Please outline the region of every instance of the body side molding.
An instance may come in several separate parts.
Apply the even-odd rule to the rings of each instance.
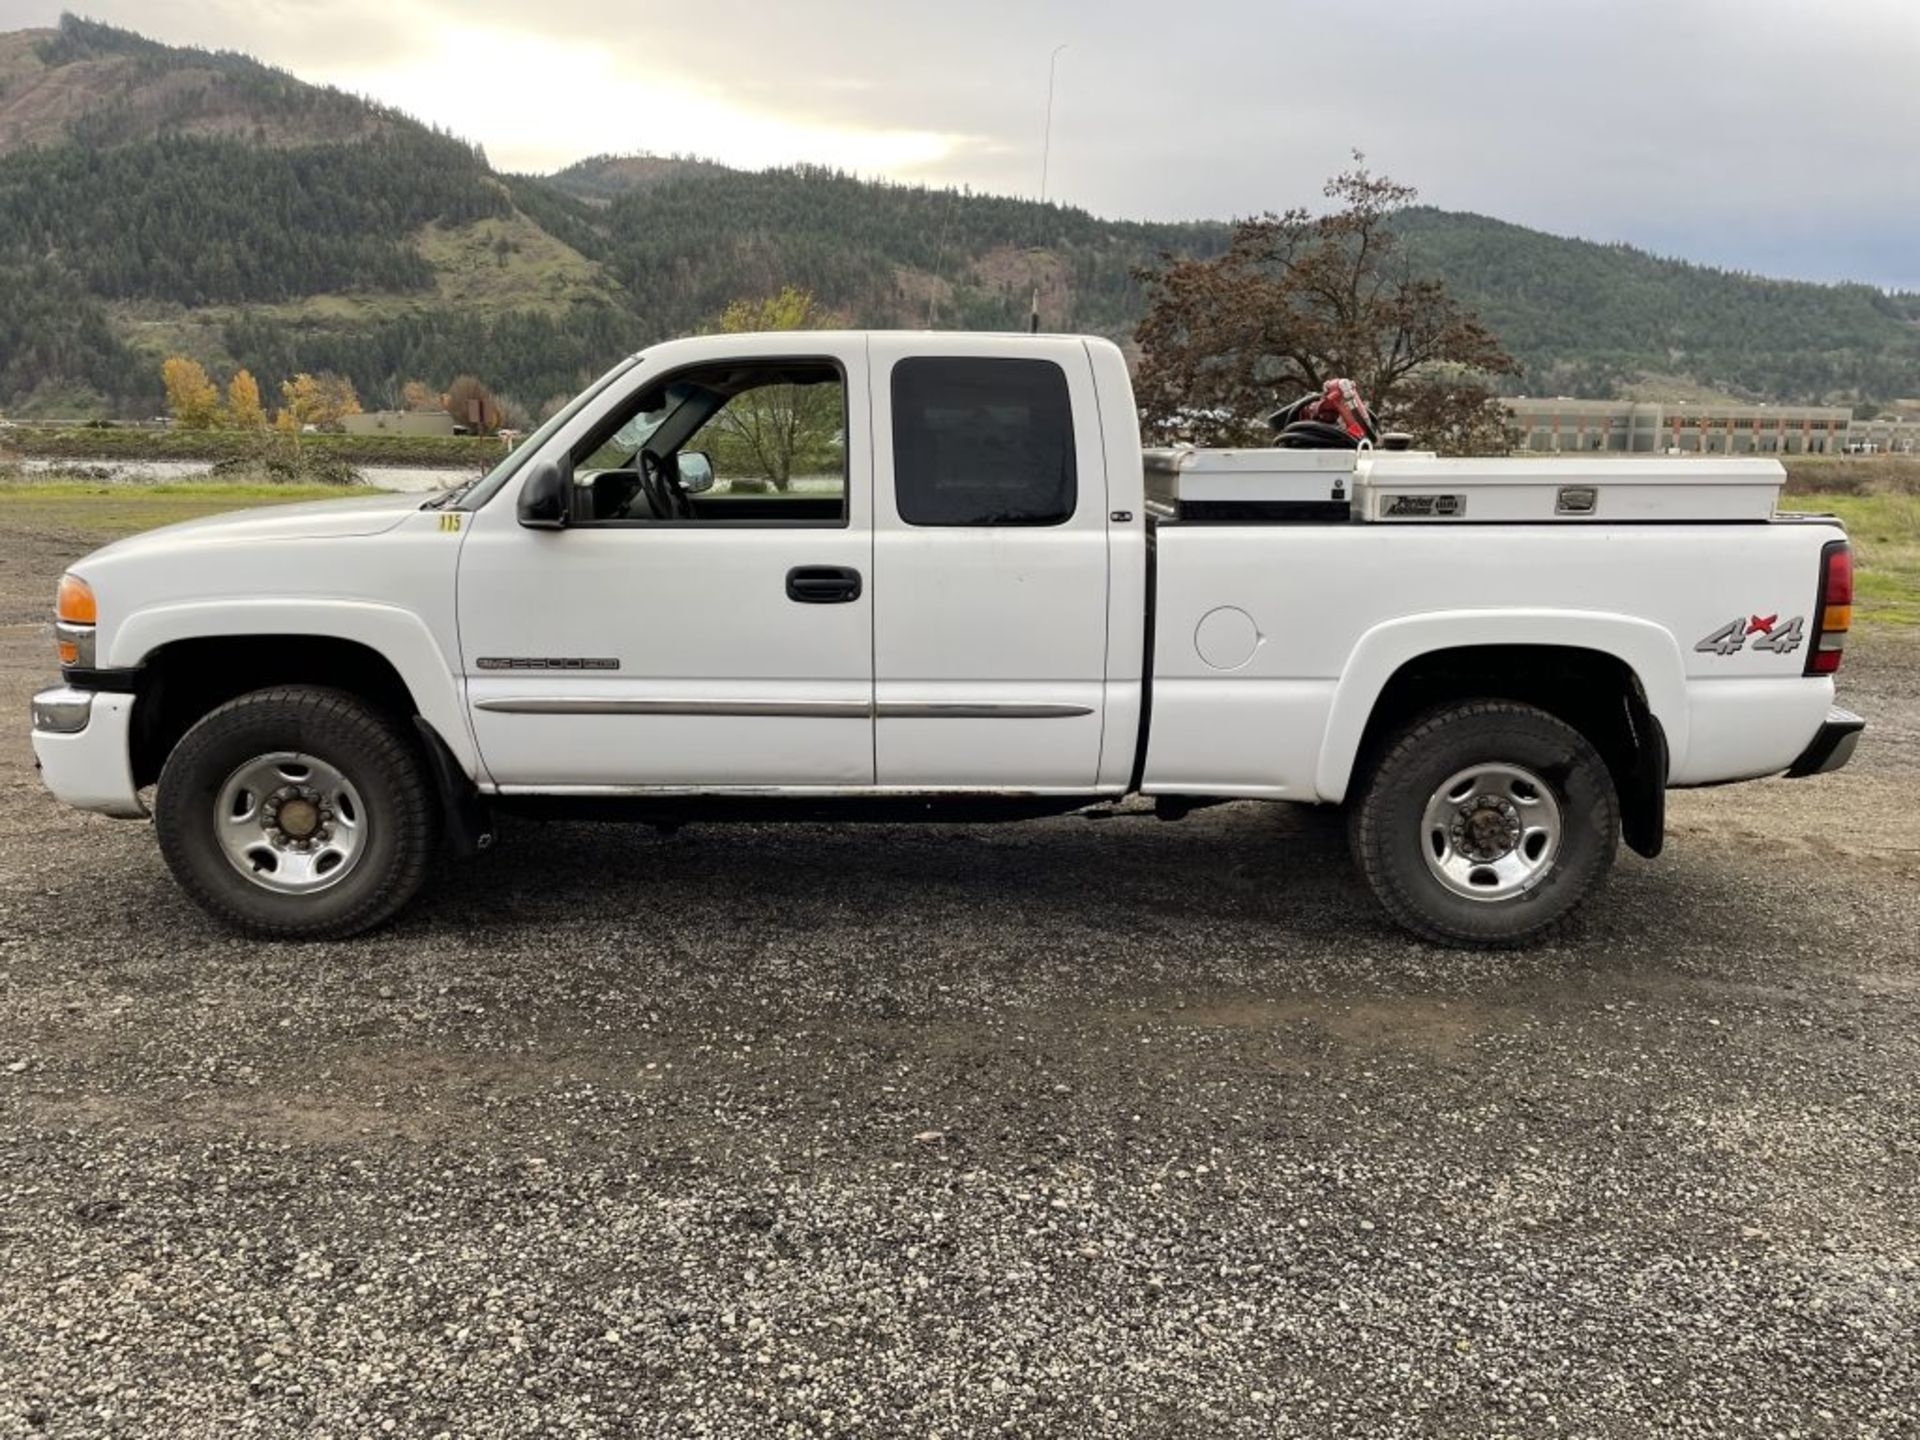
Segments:
[[[959,718],[1018,719],[1082,717],[1093,713],[1091,707],[1074,704],[1041,704],[1018,702],[944,702],[936,703],[841,701],[786,701],[739,699],[579,697],[494,697],[475,702],[478,709],[507,714],[562,715],[758,716],[836,718]]]

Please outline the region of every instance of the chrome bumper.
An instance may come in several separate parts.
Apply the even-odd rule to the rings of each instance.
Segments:
[[[36,694],[30,703],[33,723],[32,743],[44,784],[59,799],[75,807],[123,818],[143,818],[147,812],[140,799],[132,775],[130,744],[134,694],[108,691],[93,691],[64,686]]]
[[[89,722],[95,692],[66,686],[36,693],[31,700],[32,726],[35,732],[54,734],[75,734],[85,730]]]
[[[1866,722],[1861,717],[1838,707],[1832,707],[1814,738],[1786,772],[1787,778],[1800,778],[1834,771],[1846,765],[1854,753]]]

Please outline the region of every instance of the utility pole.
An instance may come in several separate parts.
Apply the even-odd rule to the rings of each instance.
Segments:
[[[1042,165],[1039,190],[1040,219],[1044,223],[1044,208],[1048,183],[1050,158],[1051,125],[1058,57],[1069,45],[1062,43],[1051,51],[1049,63],[1049,76],[1043,135]],[[1038,334],[1039,329],[1037,260],[1036,258],[1030,309],[1030,333]]]

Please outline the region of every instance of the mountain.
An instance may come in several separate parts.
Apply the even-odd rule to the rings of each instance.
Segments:
[[[730,173],[727,166],[695,157],[642,154],[628,155],[603,154],[585,158],[543,179],[549,186],[586,203],[604,205],[627,193],[673,179],[718,177]]]
[[[385,107],[302,81],[243,56],[178,48],[66,16],[56,29],[0,34],[0,407],[29,414],[150,413],[160,404],[159,359],[185,351],[222,373],[244,364],[268,385],[299,369],[346,372],[369,404],[391,403],[403,381],[476,373],[531,412],[638,345],[710,323],[730,300],[800,284],[860,325],[1021,328],[1037,291],[1044,325],[1129,337],[1143,304],[1138,272],[1165,254],[1217,254],[1230,236],[1227,225],[1115,222],[1059,205],[869,181],[814,167],[750,173],[687,157],[594,156],[546,178],[497,173],[476,148]],[[1412,259],[1481,312],[1526,366],[1525,389],[1582,394],[1710,388],[1763,399],[1888,397],[1920,394],[1920,297],[1748,277],[1546,234],[1482,217],[1416,208],[1399,217]]]
[[[1770,279],[1660,258],[1627,246],[1561,238],[1485,217],[1420,208],[1402,213],[1396,226],[1419,266],[1440,277],[1487,322],[1525,366],[1532,392],[1603,397],[1635,388],[1640,377],[1666,377],[1752,398],[1778,400],[1877,399],[1920,394],[1920,294],[1891,295],[1867,285],[1829,285]]]
[[[726,170],[664,177],[617,194],[600,215],[606,237],[598,253],[650,323],[670,333],[693,327],[717,314],[732,297],[776,291],[782,284],[801,284],[863,324],[991,329],[1023,328],[1038,288],[1043,325],[1124,336],[1130,333],[1143,304],[1136,272],[1166,252],[1215,254],[1228,238],[1224,226],[1154,224],[1101,220],[1079,210],[1000,197],[865,181],[825,169],[803,167],[752,173]]]
[[[616,282],[563,237],[578,228],[563,208],[548,226],[528,212],[580,206],[544,188],[495,174],[477,149],[387,108],[304,83],[243,56],[168,47],[114,28],[65,16],[57,29],[0,35],[0,406],[28,413],[152,413],[160,402],[159,359],[181,350],[224,372],[243,364],[268,384],[300,368],[347,371],[370,403],[386,402],[403,379],[421,374],[444,385],[456,368],[475,370],[518,397],[567,389],[631,346],[635,323]]]
[[[159,133],[253,140],[287,147],[347,142],[418,127],[403,115],[330,89],[311,86],[241,55],[179,49],[69,16],[57,28],[0,33],[0,153],[64,142],[101,146],[149,138]]]

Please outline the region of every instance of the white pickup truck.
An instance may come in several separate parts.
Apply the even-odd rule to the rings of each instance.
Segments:
[[[1834,769],[1848,760],[1863,722],[1832,705],[1851,601],[1851,551],[1834,519],[1775,513],[1781,469],[1763,459],[1445,459],[1390,450],[1147,451],[1121,352],[1097,338],[872,332],[709,336],[658,345],[614,367],[481,479],[430,499],[389,494],[231,514],[131,537],[83,558],[61,582],[56,629],[66,683],[33,698],[34,745],[47,786],[72,805],[121,817],[154,816],[163,853],[184,888],[221,920],[262,936],[339,938],[382,922],[419,890],[437,844],[483,849],[502,809],[609,808],[659,823],[752,816],[967,820],[1055,813],[1138,792],[1170,817],[1223,798],[1346,806],[1357,864],[1394,920],[1443,944],[1514,944],[1559,921],[1603,880],[1620,839],[1649,857],[1661,849],[1666,789]]]

